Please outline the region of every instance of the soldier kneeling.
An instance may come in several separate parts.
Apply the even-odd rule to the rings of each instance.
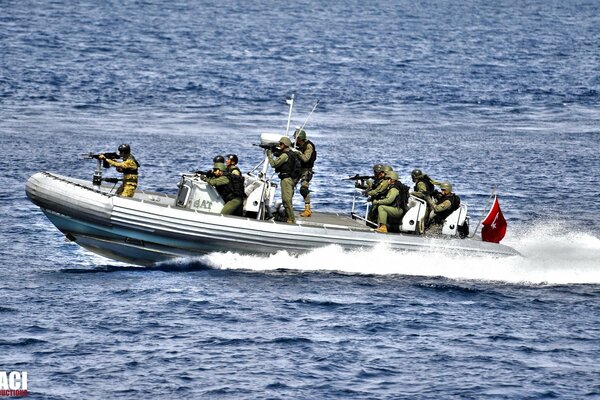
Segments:
[[[398,173],[391,171],[385,174],[388,181],[388,189],[384,198],[377,200],[373,200],[372,204],[378,206],[377,209],[378,216],[377,221],[379,226],[375,231],[382,233],[388,233],[388,217],[399,219],[401,219],[407,206],[408,200],[408,188],[399,181]]]

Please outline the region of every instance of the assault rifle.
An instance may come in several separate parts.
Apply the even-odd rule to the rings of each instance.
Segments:
[[[83,158],[86,159],[95,159],[99,161],[100,161],[100,156],[102,155],[107,159],[115,160],[116,159],[121,158],[119,154],[114,152],[100,153],[94,154],[96,153],[88,152],[90,153],[86,153],[82,154]],[[102,164],[104,168],[109,168],[110,164],[105,160],[103,160]]]
[[[197,170],[199,171],[194,171],[194,174],[198,175],[202,177],[206,177],[211,178],[215,177],[215,175],[212,169],[210,169],[206,171]]]
[[[347,178],[343,178],[342,180],[354,180],[354,181],[371,179],[375,179],[375,177],[373,176],[365,176],[356,174],[355,176],[351,176]]]

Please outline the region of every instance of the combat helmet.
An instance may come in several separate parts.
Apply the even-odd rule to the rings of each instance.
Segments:
[[[306,140],[307,136],[306,137],[306,132],[302,129],[298,128],[295,130],[294,137],[297,141],[298,139],[302,140]]]
[[[442,190],[446,190],[450,192],[452,192],[452,184],[449,182],[442,182],[440,185],[440,189]]]
[[[373,166],[373,170],[375,174],[376,174],[383,171],[384,165],[379,163]]]
[[[391,179],[397,181],[399,178],[398,174],[396,172],[392,171],[387,171],[385,177],[389,179]]]
[[[291,141],[288,136],[284,136],[280,139],[279,143],[281,144],[281,143],[285,145],[287,147],[291,147],[292,145]]]
[[[215,163],[214,164],[213,169],[217,169],[223,171],[227,171],[227,168],[225,164],[221,162],[217,162]]]
[[[230,160],[236,164],[238,163],[238,158],[236,154],[228,154],[226,157],[226,159]]]
[[[213,158],[213,163],[224,163],[225,161],[224,157],[222,155],[218,155]]]
[[[389,173],[387,172],[392,172],[393,170],[393,168],[389,165],[385,164],[387,165],[383,165],[382,170],[384,172]]]
[[[411,176],[413,179],[417,179],[423,176],[424,175],[422,171],[419,169],[415,169],[411,172]]]
[[[122,152],[126,154],[130,154],[131,150],[130,149],[130,145],[128,144],[121,144],[118,148],[118,152],[120,153]]]

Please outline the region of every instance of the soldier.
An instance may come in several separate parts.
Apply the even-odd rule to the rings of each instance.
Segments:
[[[294,134],[295,142],[295,148],[299,150],[298,156],[301,162],[300,181],[301,185],[300,189],[300,193],[304,199],[305,207],[304,211],[299,215],[302,217],[309,217],[312,215],[310,201],[310,192],[309,188],[310,182],[313,176],[313,167],[317,156],[317,152],[313,143],[309,140],[307,140],[306,133],[303,129],[296,129]]]
[[[238,162],[238,158],[237,155],[233,154],[228,154],[225,159],[225,163],[229,172],[234,175],[240,176],[242,175],[241,171],[237,166]]]
[[[386,194],[389,183],[385,175],[389,172],[393,172],[393,168],[388,165],[381,165],[380,170],[375,174],[376,179],[373,183],[370,189],[367,189],[364,194],[373,199],[376,199]]]
[[[138,183],[138,170],[140,165],[131,153],[130,146],[127,144],[121,144],[118,148],[119,155],[124,160],[120,162],[106,158],[103,154],[98,157],[101,160],[115,167],[117,171],[123,174],[123,180],[121,185],[117,190],[116,194],[125,197],[133,197]]]
[[[382,233],[388,233],[388,217],[391,217],[399,219],[402,217],[407,206],[408,196],[408,188],[399,181],[398,174],[392,171],[385,174],[388,182],[388,189],[384,198],[379,200],[373,200],[373,205],[377,205],[378,219],[377,219],[379,226],[375,231]]]
[[[295,219],[292,201],[296,184],[300,174],[300,161],[292,149],[292,145],[291,141],[287,136],[283,136],[279,142],[279,149],[282,153],[274,159],[273,152],[270,148],[267,152],[269,163],[278,173],[280,180],[282,202],[286,211],[287,217],[287,223],[295,224]]]
[[[412,180],[415,184],[413,190],[410,194],[421,199],[425,200],[428,195],[430,197],[435,196],[436,192],[434,184],[438,183],[425,174],[419,169],[414,169],[411,173]],[[431,212],[431,207],[428,203],[426,206],[425,215],[422,221],[418,227],[418,232],[423,233],[429,221],[429,216]]]
[[[202,176],[202,180],[206,181],[208,184],[214,186],[225,203],[221,213],[225,215],[242,215],[242,209],[244,194],[243,180],[240,180],[241,176],[237,177],[228,172],[225,163],[215,163],[213,170],[214,177]]]
[[[419,169],[414,169],[411,173],[412,180],[415,184],[413,190],[410,194],[416,197],[423,199],[427,196],[433,196],[435,191],[434,183],[436,183]]]
[[[378,163],[373,166],[373,179],[369,178],[366,182],[362,179],[355,181],[355,187],[359,189],[364,189],[363,195],[366,195],[366,191],[371,190],[373,186],[377,186],[377,182],[379,182],[378,174],[381,172],[384,166],[383,164]]]
[[[365,190],[364,193],[368,197],[368,201],[378,200],[384,197],[387,193],[389,184],[386,175],[389,172],[394,172],[391,166],[382,164],[378,164],[374,166],[374,172],[377,166],[377,171],[375,174],[375,180],[371,184],[370,189]],[[373,222],[377,222],[377,211],[378,205],[373,205],[369,213],[368,220]]]
[[[431,196],[427,196],[425,199],[435,214],[430,220],[426,227],[428,228],[432,225],[439,227],[443,226],[445,219],[460,206],[460,198],[452,192],[452,185],[448,182],[443,182],[439,185],[441,191],[435,203]]]

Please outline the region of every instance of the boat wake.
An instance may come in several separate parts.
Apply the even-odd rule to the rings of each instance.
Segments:
[[[504,242],[521,252],[523,257],[514,256],[498,258],[466,255],[453,250],[433,252],[401,252],[392,250],[382,245],[370,250],[345,251],[337,246],[328,246],[299,256],[291,255],[285,251],[266,257],[228,253],[215,253],[193,260],[213,268],[260,271],[293,270],[301,272],[330,271],[353,274],[428,276],[440,276],[451,279],[468,280],[497,281],[516,284],[600,284],[600,238],[590,233],[569,231],[560,224],[541,223],[528,229],[512,231],[512,237],[507,237]]]

